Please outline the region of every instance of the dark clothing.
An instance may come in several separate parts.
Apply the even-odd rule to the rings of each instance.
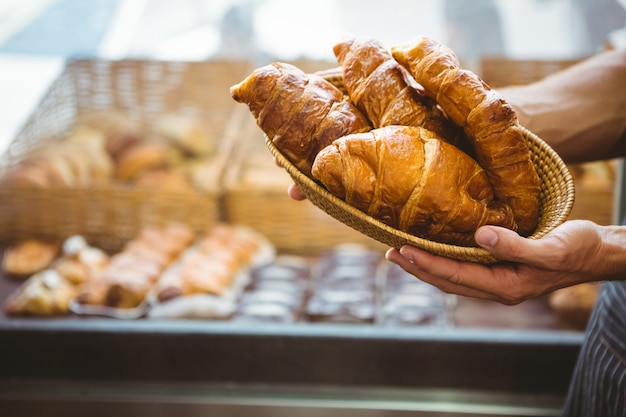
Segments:
[[[579,416],[584,417],[626,417],[626,281],[617,281],[603,284],[587,329],[587,334],[580,353],[564,408],[563,417]]]

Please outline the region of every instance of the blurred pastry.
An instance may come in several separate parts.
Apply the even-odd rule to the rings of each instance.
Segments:
[[[166,168],[171,156],[171,148],[166,144],[158,142],[142,142],[134,145],[124,151],[119,157],[115,170],[115,179],[126,181],[136,179],[142,174],[150,170]]]
[[[45,188],[50,186],[51,182],[49,176],[43,168],[36,166],[31,166],[17,165],[8,170],[0,179],[0,185],[4,187],[21,188]]]
[[[77,293],[77,288],[68,282],[55,271],[50,269],[46,269],[33,275],[6,300],[4,307],[5,313],[9,315],[25,315],[46,316],[63,315],[68,313],[70,303]]]
[[[548,298],[549,304],[559,319],[564,323],[572,327],[580,330],[584,330],[589,319],[597,298],[599,290],[599,284],[595,283],[584,283],[560,289],[559,289],[550,294]]]
[[[179,147],[188,154],[192,156],[208,156],[214,153],[216,149],[216,144],[206,128],[197,118],[180,114],[172,113],[161,117],[155,122],[154,129],[157,134],[165,138],[173,144]]]
[[[195,237],[193,230],[184,224],[174,223],[164,226],[147,226],[141,229],[135,238],[126,243],[120,252],[113,255],[106,266],[95,274],[92,280],[83,287],[77,299],[78,303],[121,309],[134,309],[147,300],[148,295],[165,269],[169,267],[192,242]]]
[[[92,110],[80,114],[77,118],[75,125],[89,127],[100,131],[104,134],[105,140],[104,146],[106,151],[115,159],[127,148],[143,140],[144,135],[139,124],[133,121],[126,115],[120,112],[114,111],[102,111]]]
[[[188,296],[196,294],[206,294],[221,296],[233,289],[239,274],[255,265],[261,257],[264,250],[269,244],[262,236],[244,227],[225,224],[217,224],[208,231],[191,247],[185,251],[173,268],[165,272],[157,285],[157,296],[160,301],[170,300],[179,296]]]
[[[66,140],[68,146],[74,145],[77,152],[83,160],[87,161],[90,182],[100,182],[108,180],[112,177],[113,173],[114,161],[106,149],[107,138],[104,133],[95,129],[80,125],[74,127],[73,131]]]
[[[5,274],[16,276],[29,276],[45,269],[52,263],[59,254],[60,250],[60,244],[55,242],[51,242],[35,238],[29,238],[18,241],[5,249],[2,261],[2,267]]]
[[[52,264],[51,268],[55,270],[64,278],[72,284],[78,286],[82,285],[89,281],[96,272],[104,268],[109,263],[109,255],[100,249],[89,245],[82,236],[76,235],[68,238],[64,241],[63,246],[62,255]]]
[[[181,170],[156,169],[154,170],[146,171],[138,176],[135,181],[135,185],[138,187],[153,189],[158,189],[162,191],[173,191],[177,192],[186,191],[191,191],[194,189],[187,173]]]
[[[76,131],[63,140],[47,144],[28,153],[14,166],[10,168],[1,181],[5,185],[22,187],[26,186],[45,187],[86,187],[96,182],[108,181],[112,177],[113,169],[113,161],[104,149],[102,133],[84,128]]]
[[[90,160],[86,156],[84,151],[80,144],[71,142],[63,142],[49,152],[49,157],[55,155],[63,161],[70,170],[72,177],[72,186],[87,186],[91,184],[92,180],[92,169]]]
[[[54,147],[50,145],[31,154],[24,158],[20,164],[26,166],[36,167],[42,170],[46,175],[48,179],[48,185],[58,187],[71,187],[76,185],[76,178],[71,166],[62,154],[54,151]]]
[[[102,279],[107,282],[107,289],[104,301],[104,305],[122,309],[136,308],[144,301],[154,282],[156,275],[147,270],[142,269],[140,264],[134,264],[135,268],[127,268],[109,269],[105,272],[106,276]]]

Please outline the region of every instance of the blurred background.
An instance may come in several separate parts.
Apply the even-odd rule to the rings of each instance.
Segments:
[[[0,7],[0,52],[56,56],[98,55],[114,58],[133,56],[167,59],[204,59],[223,57],[248,59],[252,56],[268,57],[272,59],[319,58],[332,59],[331,47],[342,35],[351,34],[373,36],[389,45],[408,40],[419,34],[427,34],[447,43],[466,61],[473,61],[486,54],[498,54],[516,57],[576,57],[594,52],[604,47],[611,33],[624,27],[624,10],[616,0],[523,0],[512,2],[505,0],[441,0],[415,1],[389,0],[383,3],[373,0],[325,0],[292,2],[284,0],[113,0],[5,0]]]
[[[429,35],[449,45],[457,54],[465,66],[477,72],[494,87],[512,83],[530,82],[609,47],[626,46],[626,12],[621,0],[431,0],[425,1],[387,0],[383,3],[375,0],[319,0],[311,1],[263,0],[5,0],[0,3],[0,95],[5,98],[0,102],[0,153],[7,147],[51,82],[62,70],[67,59],[83,57],[116,60],[127,58],[184,61],[230,60],[250,62],[253,67],[277,60],[308,60],[329,62],[315,65],[316,69],[335,66],[332,46],[345,35],[373,36],[389,46],[410,40],[418,34]],[[616,202],[615,217],[623,218],[621,199]],[[616,179],[622,172],[613,172]]]
[[[532,82],[608,48],[626,48],[625,0],[1,0],[0,13],[0,174],[34,163],[26,157],[50,145],[44,158],[36,158],[50,183],[17,183],[15,187],[0,185],[0,249],[7,250],[19,238],[82,235],[91,243],[114,254],[155,224],[180,221],[202,233],[223,222],[251,227],[264,237],[283,263],[271,266],[296,271],[289,294],[257,294],[268,271],[255,270],[248,286],[231,285],[230,311],[209,308],[193,313],[206,320],[167,320],[188,317],[166,309],[154,317],[159,301],[110,310],[71,310],[66,302],[59,317],[19,317],[5,309],[0,315],[0,338],[7,335],[0,357],[12,358],[0,366],[0,402],[15,406],[16,415],[69,415],[64,412],[100,401],[103,415],[227,415],[236,415],[242,399],[274,416],[296,414],[293,398],[305,397],[302,408],[317,416],[324,406],[342,416],[396,416],[405,411],[423,411],[415,415],[508,415],[557,416],[598,287],[592,284],[511,306],[443,294],[386,264],[381,246],[330,217],[308,202],[294,202],[284,192],[292,180],[275,166],[247,109],[231,100],[228,88],[256,67],[275,61],[291,61],[310,71],[335,67],[332,47],[347,34],[374,37],[389,47],[426,34],[453,48],[463,64],[493,86]],[[576,201],[570,217],[590,219],[602,225],[622,222],[621,160],[568,166],[575,179]],[[151,143],[157,137],[167,148],[147,170],[122,176],[123,159],[112,144],[120,137],[132,140],[125,150]],[[91,174],[105,164],[105,178],[74,178],[66,169],[79,158],[63,142],[90,144],[90,128],[108,141],[95,159],[88,145],[81,149]],[[0,277],[0,300],[6,301],[32,279],[26,273],[16,279],[4,270]],[[337,386],[369,389],[340,393],[352,402],[334,403]],[[310,383],[314,394],[285,388]],[[262,384],[242,394],[237,384]],[[179,383],[210,384],[191,390]],[[349,281],[347,289],[325,277]],[[46,299],[33,297],[37,309]],[[197,149],[199,141],[212,149]]]
[[[518,59],[574,59],[586,56],[604,48],[611,42],[623,42],[621,35],[625,25],[625,9],[615,0],[520,0],[513,2],[505,0],[430,0],[426,1],[386,0],[383,4],[375,0],[323,0],[294,2],[285,0],[5,0],[0,3],[0,94],[12,100],[5,100],[0,119],[0,146],[5,146],[41,92],[39,86],[45,86],[59,69],[61,59],[81,57],[102,57],[107,59],[136,58],[170,60],[193,60],[226,59],[251,60],[259,64],[275,60],[311,59],[333,61],[332,45],[344,35],[361,35],[375,37],[387,45],[408,41],[419,34],[427,34],[451,46],[467,67],[476,70],[484,56],[502,56]]]
[[[333,60],[332,45],[344,35],[362,35],[375,37],[388,45],[409,40],[419,34],[430,35],[450,45],[468,66],[474,67],[483,55],[501,55],[518,58],[576,58],[595,52],[602,48],[624,28],[625,14],[623,7],[615,0],[480,0],[468,2],[461,0],[438,0],[418,1],[386,0],[383,8],[378,0],[333,0],[302,1],[272,0],[5,0],[0,5],[0,54],[45,57],[99,56],[111,59],[130,57],[183,60],[202,60],[214,58],[255,59],[262,61],[308,58]]]

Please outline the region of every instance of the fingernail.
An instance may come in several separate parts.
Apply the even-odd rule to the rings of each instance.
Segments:
[[[491,229],[487,228],[483,228],[478,230],[475,237],[476,242],[481,246],[485,248],[493,248],[497,244],[498,240],[498,234]]]
[[[399,253],[410,262],[413,263],[414,263],[414,258],[412,254],[404,247],[402,247],[399,249]]]

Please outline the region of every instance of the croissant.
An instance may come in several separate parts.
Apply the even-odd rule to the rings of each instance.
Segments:
[[[434,100],[425,94],[422,86],[417,83],[404,67],[399,64],[381,42],[375,39],[354,37],[346,39],[334,46],[333,50],[342,70],[344,84],[351,100],[369,119],[374,128],[391,125],[398,125],[423,127],[434,132],[447,141],[467,150],[467,146],[462,143],[462,131],[445,117]]]
[[[474,246],[473,234],[478,227],[487,224],[498,225],[512,229],[516,227],[512,211],[508,205],[496,200],[487,173],[470,156],[426,129],[417,127],[387,126],[362,133],[352,134],[338,139],[318,153],[312,168],[312,176],[317,179],[332,193],[358,209],[390,226],[420,237],[440,242],[468,246]]]
[[[330,144],[334,140],[347,134],[371,130],[370,122],[352,103],[347,100],[339,89],[323,78],[312,74],[307,74],[295,66],[285,63],[274,63],[257,69],[240,83],[231,87],[230,92],[235,101],[247,104],[259,126],[285,156],[305,174],[310,175],[312,163],[319,150]]]
[[[514,111],[506,101],[471,71],[462,69],[454,52],[444,45],[424,36],[410,43],[390,48],[392,56],[411,73],[418,83],[422,85],[428,95],[438,103],[449,118],[457,125],[463,128],[473,148],[477,161],[487,172],[496,197],[510,206],[514,213],[519,233],[525,236],[531,234],[538,225],[540,182],[530,157],[530,153]]]

